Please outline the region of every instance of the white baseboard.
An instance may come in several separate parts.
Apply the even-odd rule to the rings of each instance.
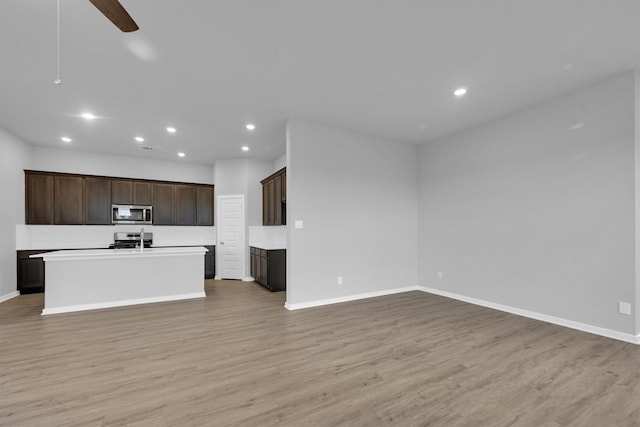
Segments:
[[[293,304],[286,302],[284,307],[289,310],[296,310],[327,305],[346,302],[363,299],[401,293],[418,290],[416,286],[412,286],[408,287],[400,288],[378,291],[365,293],[346,296],[313,301]]]
[[[242,281],[247,282],[251,282],[255,280],[253,277],[248,276],[248,277],[243,278]]]
[[[0,303],[11,299],[16,297],[20,295],[21,294],[17,291],[15,291],[8,294],[0,296]]]
[[[205,298],[206,294],[203,292],[197,292],[195,293],[184,294],[147,298],[115,301],[109,302],[77,305],[49,308],[43,309],[41,314],[44,315],[56,314],[99,309],[118,307],[151,303],[174,301],[198,298]]]
[[[424,292],[442,296],[477,305],[493,309],[558,325],[618,340],[638,345],[640,345],[640,335],[635,335],[616,331],[565,319],[521,309],[453,293],[436,289],[419,286],[416,288]]]
[[[635,335],[612,330],[566,319],[500,304],[462,295],[436,289],[420,286],[409,286],[411,287],[400,288],[326,299],[292,304],[287,301],[283,306],[288,310],[296,310],[333,304],[412,291],[416,290],[446,297],[469,303],[537,320],[610,338],[634,344],[640,345],[640,335]]]

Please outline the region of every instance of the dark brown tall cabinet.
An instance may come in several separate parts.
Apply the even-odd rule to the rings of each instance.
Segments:
[[[286,168],[284,168],[261,181],[263,192],[263,225],[286,225]]]

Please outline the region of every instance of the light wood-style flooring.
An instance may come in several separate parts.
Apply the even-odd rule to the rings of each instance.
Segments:
[[[271,293],[255,283],[207,281],[207,298],[41,317],[42,295],[24,295],[0,304],[0,425],[9,426],[429,426],[640,426],[640,347],[420,292],[413,292],[291,312],[283,308],[285,293]]]

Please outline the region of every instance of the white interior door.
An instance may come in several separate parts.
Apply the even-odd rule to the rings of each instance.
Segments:
[[[244,195],[231,195],[227,196],[218,196],[217,205],[217,216],[218,220],[217,229],[217,243],[216,248],[218,276],[223,279],[235,279],[242,280],[245,276],[245,246],[244,219]]]

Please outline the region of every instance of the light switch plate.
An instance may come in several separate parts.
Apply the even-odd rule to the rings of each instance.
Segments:
[[[298,229],[303,229],[303,221],[301,220],[295,220],[295,228]]]

